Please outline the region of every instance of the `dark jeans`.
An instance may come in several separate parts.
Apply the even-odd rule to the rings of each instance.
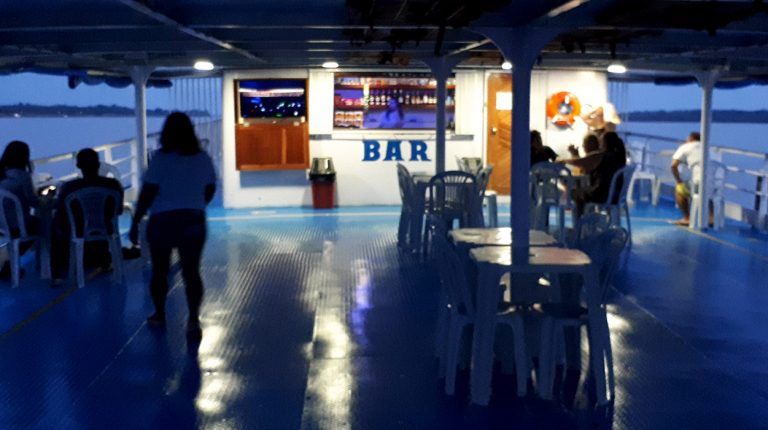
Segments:
[[[171,253],[174,248],[178,250],[186,292],[190,320],[197,320],[203,296],[203,286],[199,271],[201,256],[206,237],[205,211],[184,209],[158,213],[151,215],[147,229],[147,238],[150,248],[152,264],[152,275],[150,285],[150,292],[157,313],[164,314],[166,299],[169,287],[168,277],[170,269],[170,259]]]

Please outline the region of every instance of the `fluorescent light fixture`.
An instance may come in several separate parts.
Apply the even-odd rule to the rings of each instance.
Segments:
[[[193,67],[197,70],[204,71],[209,71],[214,69],[214,65],[212,62],[205,60],[200,60],[196,61]]]
[[[560,15],[570,11],[576,8],[589,1],[590,0],[571,0],[549,11],[546,15],[549,18],[553,18]]]
[[[323,69],[324,68],[329,69],[335,69],[339,67],[339,64],[335,61],[327,61],[322,64]]]
[[[610,73],[618,74],[622,74],[627,72],[627,68],[624,65],[620,64],[612,64],[607,67],[607,71]]]
[[[511,70],[512,68],[512,63],[508,61],[504,61],[501,66],[502,69],[505,70]]]

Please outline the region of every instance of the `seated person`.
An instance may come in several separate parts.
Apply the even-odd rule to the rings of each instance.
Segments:
[[[626,151],[623,142],[615,132],[605,132],[597,144],[598,138],[591,134],[585,137],[583,145],[586,156],[563,161],[581,168],[584,173],[590,176],[590,185],[585,189],[574,190],[573,197],[577,206],[577,216],[582,215],[585,203],[606,203],[609,195],[611,181],[615,173],[626,165]],[[573,155],[576,149],[571,146],[569,150]],[[618,188],[622,184],[617,184]]]
[[[580,156],[578,149],[573,145],[568,146],[568,150],[572,158],[563,160],[560,161],[562,162],[576,167],[586,174],[595,169],[596,167],[602,159],[602,152],[600,148],[600,140],[595,134],[587,134],[582,141],[582,148],[584,155]]]
[[[74,192],[87,187],[102,187],[118,191],[120,195],[120,201],[116,202],[118,213],[122,213],[123,187],[116,179],[99,176],[100,163],[97,152],[87,147],[77,153],[77,167],[82,171],[82,178],[75,179],[64,183],[60,189],[56,198],[54,218],[52,228],[52,250],[51,254],[52,286],[59,286],[66,275],[69,262],[70,224],[65,204],[66,198]],[[86,242],[84,260],[85,266],[98,267],[107,267],[110,263],[109,259],[108,244],[104,241],[97,242]],[[112,208],[107,208],[108,213],[112,213]],[[76,219],[79,214],[75,213]]]
[[[617,125],[621,124],[621,120],[616,111],[615,107],[611,103],[607,102],[600,105],[594,109],[583,114],[582,118],[587,125],[588,125],[590,134],[595,134],[600,139],[605,132],[615,132]]]
[[[33,210],[38,209],[38,199],[35,192],[31,176],[32,168],[29,146],[25,143],[20,141],[12,141],[6,147],[0,159],[0,188],[7,190],[17,197],[21,205],[24,225],[28,234],[33,235],[38,233],[40,224],[37,216],[33,215]],[[9,219],[12,237],[18,237],[20,232],[18,226],[14,228],[15,223],[20,222],[14,218]],[[10,265],[7,260],[0,271],[0,278],[10,278]],[[32,245],[33,241],[25,241],[20,244],[20,254],[26,252]]]
[[[539,131],[535,130],[530,131],[531,153],[531,166],[532,166],[540,162],[554,162],[558,155],[549,147],[544,145]]]

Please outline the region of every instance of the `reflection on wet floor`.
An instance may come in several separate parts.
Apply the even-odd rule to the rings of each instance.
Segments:
[[[4,376],[0,388],[0,429],[194,428],[209,429],[361,429],[598,428],[631,429],[690,428],[762,428],[768,417],[767,324],[768,292],[763,285],[768,273],[766,239],[733,225],[715,233],[696,234],[665,222],[676,215],[672,208],[639,206],[633,210],[633,248],[615,282],[608,309],[616,375],[616,402],[609,408],[596,408],[590,402],[583,332],[581,368],[559,369],[556,402],[537,400],[532,379],[528,397],[515,396],[515,375],[495,374],[491,403],[487,408],[468,405],[468,370],[460,371],[456,396],[444,396],[433,349],[439,293],[437,279],[430,268],[395,248],[398,208],[363,208],[322,212],[295,210],[211,212],[203,272],[207,292],[201,318],[205,335],[198,345],[185,337],[186,307],[180,277],[175,273],[168,305],[168,326],[154,331],[143,322],[152,309],[146,290],[147,275],[138,261],[129,262],[127,286],[111,285],[108,275],[98,276],[83,289],[55,291],[34,276],[34,260],[25,260],[29,274],[17,290],[0,284],[0,365]]]

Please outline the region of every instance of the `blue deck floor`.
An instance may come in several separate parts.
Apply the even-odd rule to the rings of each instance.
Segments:
[[[437,279],[429,270],[395,248],[395,236],[399,207],[372,207],[322,211],[290,209],[249,211],[211,210],[203,271],[206,293],[202,317],[204,336],[200,345],[188,344],[184,332],[186,309],[179,273],[175,274],[168,305],[168,326],[163,331],[145,325],[152,308],[145,286],[148,274],[137,260],[127,262],[128,285],[112,285],[107,274],[96,275],[83,289],[51,288],[34,274],[34,259],[25,259],[27,273],[18,290],[0,282],[0,429],[364,429],[593,428],[640,429],[765,428],[768,421],[768,239],[734,223],[720,231],[698,234],[668,223],[677,216],[673,208],[641,206],[633,211],[633,246],[622,271],[617,276],[609,310],[617,380],[617,396],[613,410],[591,409],[585,391],[578,386],[573,407],[514,395],[514,379],[496,378],[490,407],[468,406],[466,374],[460,379],[457,396],[444,396],[432,350],[438,297]]]

